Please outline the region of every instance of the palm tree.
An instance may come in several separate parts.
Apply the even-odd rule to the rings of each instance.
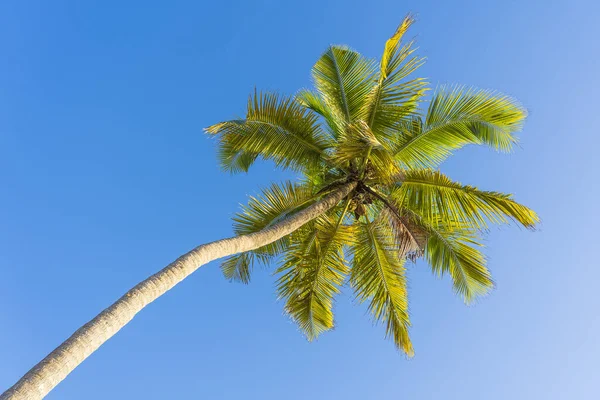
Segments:
[[[129,322],[135,314],[204,264],[229,255],[222,265],[226,278],[248,283],[254,264],[279,261],[277,291],[285,301],[285,310],[311,341],[334,326],[332,301],[346,281],[360,302],[365,302],[375,320],[385,323],[386,333],[401,351],[412,356],[405,270],[405,262],[423,256],[436,275],[450,275],[455,290],[467,303],[491,290],[493,282],[480,249],[480,233],[493,223],[515,222],[532,229],[539,220],[532,210],[514,201],[511,195],[484,190],[454,182],[435,168],[455,150],[469,144],[483,144],[500,151],[510,151],[516,142],[515,134],[521,127],[527,112],[514,100],[501,94],[458,86],[437,88],[425,110],[419,111],[428,87],[426,80],[410,77],[424,62],[414,54],[414,44],[400,41],[414,19],[408,15],[386,44],[379,64],[344,46],[331,46],[314,65],[312,74],[315,90],[303,90],[291,97],[255,91],[248,101],[246,118],[219,123],[205,130],[218,139],[220,164],[229,172],[245,172],[259,158],[299,173],[299,181],[273,185],[250,201],[234,219],[236,236],[201,245],[139,284],[71,336],[0,397],[0,399],[41,399],[97,348]]]

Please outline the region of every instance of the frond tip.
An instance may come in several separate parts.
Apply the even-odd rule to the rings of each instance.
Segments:
[[[390,64],[390,62],[396,54],[398,50],[401,40],[408,29],[414,22],[414,17],[409,13],[403,20],[392,37],[391,37],[386,41],[384,51],[381,60],[380,64],[381,74],[381,79],[385,79],[388,74],[388,67]]]

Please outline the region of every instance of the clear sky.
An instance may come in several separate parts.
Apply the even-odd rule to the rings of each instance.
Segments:
[[[505,156],[480,147],[461,150],[441,168],[460,182],[515,193],[517,199],[538,211],[544,222],[536,234],[510,226],[492,230],[486,240],[490,266],[498,286],[493,293],[469,308],[453,295],[449,281],[434,278],[423,262],[409,267],[414,358],[407,361],[347,293],[336,302],[337,328],[309,344],[284,314],[276,299],[272,271],[258,270],[250,287],[224,281],[216,262],[206,266],[141,313],[52,392],[48,399],[391,399],[597,399],[600,351],[598,230],[598,158],[600,34],[596,1],[380,1],[328,0],[293,2],[269,0],[223,2],[181,1],[1,1],[0,7],[0,391],[5,389],[70,334],[135,284],[195,245],[232,234],[230,218],[257,189],[286,176],[268,164],[257,165],[248,175],[230,176],[218,170],[213,142],[202,134],[202,127],[243,113],[247,96],[255,87],[291,93],[309,84],[309,69],[329,43],[347,44],[369,56],[378,57],[385,41],[408,11],[419,15],[412,31],[429,63],[420,71],[434,83],[459,83],[497,89],[520,99],[531,110],[518,151]]]

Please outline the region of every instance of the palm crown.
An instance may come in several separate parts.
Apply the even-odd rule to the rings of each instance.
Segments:
[[[276,165],[296,171],[302,176],[298,181],[275,184],[250,201],[235,218],[234,232],[239,235],[257,232],[307,207],[342,185],[352,182],[356,185],[351,193],[337,205],[291,234],[269,245],[230,257],[222,265],[226,277],[248,283],[253,263],[279,260],[277,287],[280,297],[285,299],[285,309],[310,340],[334,326],[333,299],[345,282],[353,289],[358,300],[366,303],[375,320],[383,322],[398,348],[410,355],[413,351],[408,333],[409,321],[405,267],[406,260],[424,257],[436,275],[450,275],[456,292],[468,302],[488,291],[494,285],[479,245],[481,232],[490,224],[514,221],[532,229],[539,219],[532,210],[514,201],[509,194],[481,190],[452,181],[435,168],[457,149],[469,144],[484,144],[500,151],[510,151],[516,142],[515,134],[521,127],[527,113],[515,100],[501,94],[458,86],[437,88],[425,111],[420,108],[428,88],[426,80],[410,77],[423,63],[423,59],[415,56],[413,42],[403,44],[402,39],[414,19],[408,15],[386,43],[381,60],[377,63],[346,47],[332,45],[313,66],[312,74],[315,90],[303,90],[292,97],[256,92],[249,98],[246,118],[219,123],[205,130],[219,139],[219,156],[222,167],[231,172],[247,171],[256,159],[272,160]]]

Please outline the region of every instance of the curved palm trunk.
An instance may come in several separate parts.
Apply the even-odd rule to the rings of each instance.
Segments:
[[[29,371],[13,386],[0,396],[0,400],[33,399],[40,399],[44,397],[84,360],[128,323],[139,311],[172,288],[202,265],[219,258],[246,251],[255,249],[273,242],[287,235],[334,206],[354,189],[356,182],[350,182],[340,187],[318,202],[270,227],[252,234],[224,239],[199,246],[185,254],[163,269],[140,283],[82,327]]]

